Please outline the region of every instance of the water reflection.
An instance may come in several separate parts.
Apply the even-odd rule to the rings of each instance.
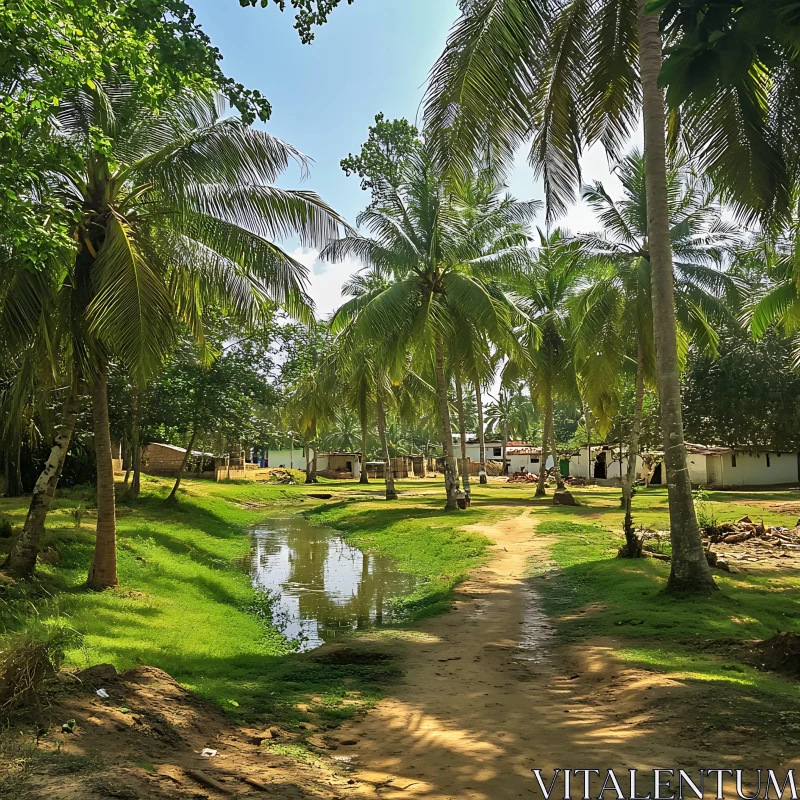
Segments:
[[[414,579],[396,569],[390,560],[366,554],[344,542],[334,530],[311,525],[300,516],[270,520],[252,530],[253,550],[251,572],[254,588],[279,596],[273,607],[273,618],[288,638],[300,640],[302,649],[310,650],[336,638],[344,631],[364,628],[389,621],[389,602],[392,598],[413,591]]]

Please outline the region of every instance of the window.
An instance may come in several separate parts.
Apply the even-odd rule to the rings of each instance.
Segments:
[[[496,448],[493,448],[493,455],[496,456],[501,456],[502,454],[502,448],[498,447],[494,447]]]
[[[731,455],[732,467],[734,467],[734,469],[737,465],[737,462],[736,455],[735,453]]]
[[[767,451],[766,456],[766,466],[769,468],[771,465],[770,459],[770,455]]]
[[[530,463],[533,464],[537,464],[539,463],[539,459],[535,457],[531,456],[530,459]]]

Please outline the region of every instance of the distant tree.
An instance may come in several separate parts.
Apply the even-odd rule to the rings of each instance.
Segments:
[[[775,330],[770,330],[757,342],[748,333],[732,327],[721,334],[717,360],[696,352],[691,353],[684,376],[684,413],[687,439],[705,444],[764,447],[779,451],[797,450],[800,446],[800,376],[794,368],[793,343]]]
[[[361,178],[361,189],[371,190],[377,180],[381,180],[396,188],[400,185],[403,168],[408,159],[420,146],[417,129],[404,118],[387,121],[383,113],[378,113],[375,118],[375,125],[370,127],[367,141],[363,144],[359,155],[350,154],[340,162],[342,169],[348,177],[354,173]]]

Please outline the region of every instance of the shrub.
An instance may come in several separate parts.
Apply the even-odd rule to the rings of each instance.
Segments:
[[[40,615],[25,619],[22,629],[4,635],[0,640],[0,715],[6,716],[12,711],[36,703],[45,681],[60,669],[66,651],[80,643],[81,635],[59,618],[44,621]]]
[[[10,521],[6,518],[2,518],[0,521],[0,539],[7,539],[12,537],[13,533],[13,529]]]

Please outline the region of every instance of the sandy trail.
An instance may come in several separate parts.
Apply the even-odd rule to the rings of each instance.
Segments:
[[[365,717],[341,729],[338,739],[352,742],[338,754],[352,756],[357,784],[349,795],[363,797],[492,800],[540,795],[530,768],[656,766],[691,765],[697,755],[644,735],[650,731],[646,719],[623,698],[627,694],[650,703],[660,694],[682,687],[662,678],[657,686],[634,670],[624,670],[613,660],[611,647],[582,647],[578,658],[564,648],[551,649],[552,629],[540,611],[536,592],[525,578],[529,558],[544,555],[547,541],[535,535],[535,518],[528,512],[481,530],[496,543],[491,563],[476,572],[461,587],[455,610],[422,625],[422,636],[409,648],[406,678],[387,699]]]

